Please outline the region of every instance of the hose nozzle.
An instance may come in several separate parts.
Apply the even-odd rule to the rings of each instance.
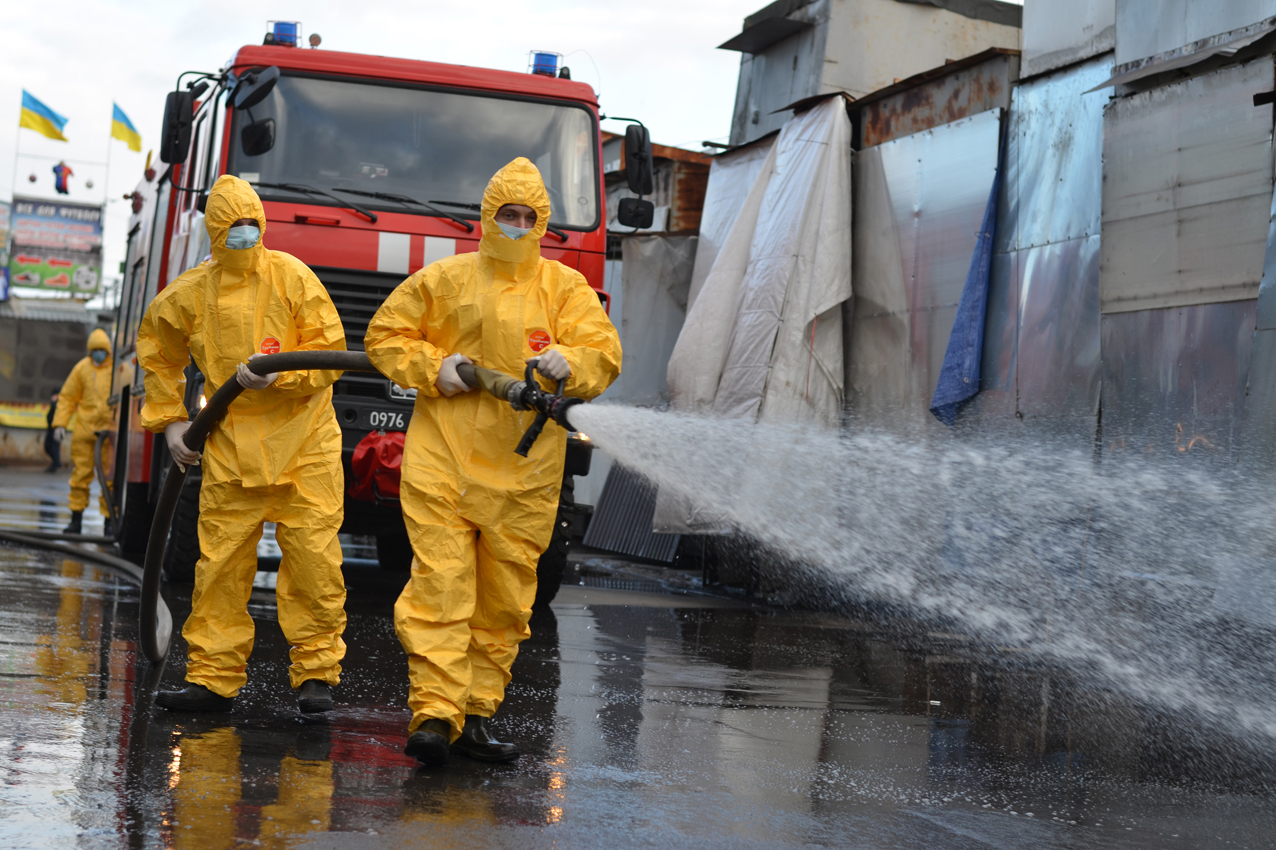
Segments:
[[[568,421],[567,415],[570,409],[585,400],[563,396],[565,380],[559,380],[554,394],[542,390],[535,379],[536,362],[527,363],[523,380],[519,380],[499,372],[465,363],[457,364],[457,373],[468,386],[481,388],[494,396],[507,402],[516,410],[536,410],[537,415],[531,426],[526,431],[515,449],[515,454],[526,457],[548,420],[552,419],[567,430],[574,430]]]

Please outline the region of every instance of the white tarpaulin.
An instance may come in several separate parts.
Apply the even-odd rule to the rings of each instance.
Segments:
[[[834,426],[841,417],[844,385],[841,304],[851,297],[851,128],[842,97],[833,97],[792,118],[783,128],[760,171],[689,312],[670,361],[668,375],[673,404],[678,409],[759,420],[814,421]]]
[[[714,156],[708,179],[699,228],[699,239],[695,254],[688,304],[693,304],[729,235],[760,170],[768,161],[768,156],[774,145],[778,130],[775,134],[743,147]]]
[[[851,129],[843,98],[836,95],[788,121],[770,150],[698,292],[693,278],[692,302],[669,363],[668,377],[672,404],[677,409],[761,421],[805,421],[836,425],[842,414],[844,386],[842,306],[851,296]],[[718,517],[703,512],[678,493],[659,491],[652,529],[663,533],[721,533],[727,530]]]

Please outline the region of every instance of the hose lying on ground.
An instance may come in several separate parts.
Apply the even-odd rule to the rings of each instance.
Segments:
[[[164,621],[167,609],[159,595],[163,560],[171,526],[181,489],[186,477],[186,471],[175,462],[169,468],[157,501],[144,561],[142,580],[140,638],[144,654],[153,663],[164,661],[168,651],[172,628],[171,617]],[[248,362],[248,369],[257,375],[302,370],[330,370],[376,372],[365,353],[348,351],[296,351],[263,356]],[[224,416],[230,405],[244,389],[233,376],[219,387],[185,432],[184,443],[193,450],[199,451],[214,425]]]
[[[91,561],[114,570],[123,577],[141,584],[140,642],[147,659],[158,664],[166,658],[172,634],[172,615],[160,594],[162,565],[174,514],[187,471],[174,462],[168,472],[155,510],[143,568],[117,556],[63,541],[115,545],[122,529],[114,504],[108,496],[110,518],[115,536],[86,535],[28,530],[0,529],[0,539],[26,546],[56,551],[78,559]],[[299,351],[269,355],[252,360],[247,367],[257,375],[290,371],[325,370],[377,372],[363,352],[339,351]],[[196,417],[183,438],[187,446],[198,452],[212,428],[222,417],[243,389],[234,378],[222,385]],[[95,449],[95,469],[104,494],[110,493],[101,456],[105,432],[99,432]]]
[[[106,499],[115,536],[92,535],[42,531],[34,529],[0,529],[0,539],[32,548],[39,548],[58,552],[80,560],[93,562],[110,569],[128,580],[141,583],[143,576],[142,570],[133,563],[116,555],[72,544],[78,543],[116,546],[120,528],[114,504],[108,495]],[[101,458],[104,438],[110,432],[100,431],[97,435],[94,455],[97,475],[103,494],[110,494]],[[158,604],[163,609],[156,611],[157,622],[166,622],[171,632],[171,615],[163,601],[159,599]]]

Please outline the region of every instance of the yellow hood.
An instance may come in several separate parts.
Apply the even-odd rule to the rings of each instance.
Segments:
[[[210,193],[205,212],[205,225],[210,238],[212,256],[218,263],[229,268],[246,269],[253,265],[262,253],[266,224],[263,206],[258,196],[250,184],[232,175],[222,175],[215,183]],[[262,238],[251,248],[236,251],[227,249],[225,245],[229,229],[236,221],[247,218],[254,219],[261,230]]]
[[[539,241],[546,233],[551,212],[549,196],[538,169],[526,158],[519,157],[500,169],[490,180],[483,197],[481,207],[482,236],[479,247],[479,253],[492,259],[521,264],[540,255]],[[518,241],[507,238],[496,225],[495,214],[505,204],[519,204],[531,207],[537,213],[537,222],[531,232]]]
[[[98,327],[92,331],[88,339],[87,347],[89,351],[99,350],[110,351],[110,341],[105,331]]]

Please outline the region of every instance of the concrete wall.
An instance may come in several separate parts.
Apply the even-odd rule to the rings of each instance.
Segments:
[[[858,98],[903,79],[944,64],[946,60],[966,58],[992,47],[1020,49],[1020,28],[979,20],[929,5],[893,0],[816,0],[785,16],[809,26],[753,54],[743,53],[730,139],[732,145],[746,144],[780,128],[789,116],[789,112],[773,113],[792,102],[817,94],[843,90]]]
[[[1021,49],[1021,29],[970,18],[934,7],[890,0],[833,0],[820,92],[843,90],[858,98],[900,80],[942,65],[947,61],[968,57],[993,47]]]
[[[1112,50],[1116,42],[1116,0],[1026,0],[1024,5],[1022,75],[1029,77],[1067,66]]]
[[[1276,15],[1276,0],[1116,0],[1116,63],[1120,65],[1179,48],[1192,42],[1245,27]],[[1035,0],[1027,0],[1029,6]]]
[[[809,23],[809,27],[770,46],[757,55],[743,53],[729,143],[736,146],[755,140],[782,127],[792,114],[786,111],[775,113],[788,104],[821,91],[826,50],[829,11],[835,0],[818,0],[786,16]]]
[[[76,363],[85,356],[89,327],[82,322],[35,321],[26,319],[2,318],[0,322],[0,399],[10,401],[47,402],[52,394],[58,391]]]

